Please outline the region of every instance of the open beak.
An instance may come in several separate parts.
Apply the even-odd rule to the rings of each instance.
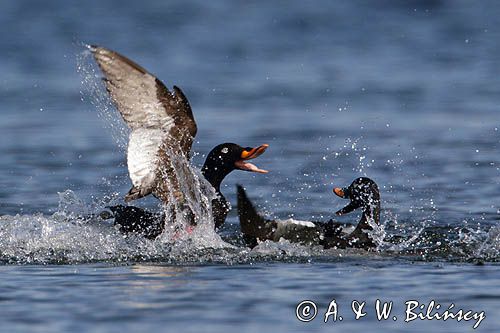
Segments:
[[[264,153],[269,146],[268,144],[264,144],[258,147],[249,149],[244,149],[241,154],[241,159],[235,162],[236,168],[247,171],[261,173],[268,173],[268,171],[259,168],[253,164],[245,161],[253,159],[259,156]]]
[[[335,213],[336,215],[340,216],[351,212],[360,207],[359,203],[351,201],[348,205],[343,208]],[[348,188],[334,188],[333,191],[336,195],[340,197],[345,199],[349,199],[348,194]]]
[[[345,189],[339,188],[334,188],[333,191],[336,195],[342,198],[346,198],[346,194],[344,190]]]

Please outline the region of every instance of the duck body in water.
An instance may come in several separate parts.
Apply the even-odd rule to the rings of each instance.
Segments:
[[[114,218],[114,225],[123,233],[127,234],[131,233],[140,235],[150,239],[154,239],[160,235],[163,232],[165,224],[165,213],[154,213],[138,207],[121,205],[116,205],[114,206],[107,207],[111,213],[107,211],[101,212],[100,217],[103,219],[109,219]]]
[[[123,118],[131,130],[127,152],[127,162],[129,174],[133,186],[124,198],[126,202],[144,197],[150,194],[161,200],[165,207],[175,207],[168,218],[176,219],[176,212],[181,212],[192,226],[196,225],[196,218],[190,207],[186,196],[185,181],[181,175],[189,172],[188,162],[192,144],[197,131],[197,127],[190,104],[181,89],[175,85],[171,92],[159,79],[131,60],[116,52],[99,46],[90,46],[89,48],[104,75],[103,80],[113,102]],[[245,148],[233,143],[224,143],[214,148],[208,155],[202,170],[203,175],[216,191],[217,197],[211,202],[215,226],[220,227],[224,222],[229,209],[229,205],[220,191],[220,183],[230,172],[236,169],[266,174],[268,171],[260,169],[247,161],[260,155],[268,148],[267,144],[254,148],[249,147]],[[117,206],[114,211],[115,221],[123,231],[140,233],[152,238],[158,231],[158,227],[151,227],[151,213],[137,207]]]
[[[282,238],[292,242],[308,245],[320,245],[326,248],[360,248],[369,249],[377,247],[369,233],[373,230],[373,225],[378,225],[380,218],[380,196],[377,184],[369,178],[361,177],[353,181],[349,187],[343,188],[335,188],[334,193],[339,197],[350,200],[348,205],[335,213],[339,216],[349,213],[359,208],[363,209],[361,219],[353,231],[345,233],[346,225],[331,220],[327,222],[315,222],[290,220],[269,220],[260,216],[246,194],[244,188],[238,185],[238,212],[241,231],[248,246],[253,247],[257,245],[259,241],[271,240],[278,241]]]
[[[214,227],[217,229],[223,225],[230,208],[229,204],[221,192],[220,187],[223,180],[228,174],[234,170],[247,170],[260,173],[268,172],[258,168],[246,160],[255,158],[261,154],[266,150],[267,144],[256,148],[243,148],[238,145],[230,143],[226,143],[215,147],[208,155],[201,171],[203,175],[216,191],[216,198],[212,200],[212,215],[214,219]],[[133,233],[142,235],[150,239],[154,239],[162,233],[165,227],[165,222],[166,215],[163,213],[154,213],[135,206],[116,205],[108,207],[112,214],[100,214],[104,218],[114,218],[114,223],[123,233]]]

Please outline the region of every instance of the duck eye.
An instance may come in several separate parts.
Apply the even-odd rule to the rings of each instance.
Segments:
[[[227,154],[229,150],[227,147],[223,147],[225,148],[222,148],[221,152],[225,154]]]

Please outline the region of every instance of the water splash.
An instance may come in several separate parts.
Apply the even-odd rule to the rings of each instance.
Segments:
[[[182,154],[170,154],[171,158],[166,162],[171,164],[169,168],[173,173],[164,176],[163,179],[167,188],[173,189],[178,188],[182,194],[182,202],[170,191],[168,203],[165,203],[162,208],[165,213],[165,231],[159,238],[164,241],[170,241],[175,238],[177,243],[180,240],[189,240],[193,246],[200,247],[211,247],[230,246],[223,242],[220,237],[215,231],[213,214],[212,209],[212,200],[216,199],[217,194],[215,190],[211,185],[203,176],[199,170],[190,165],[189,160]],[[187,226],[191,225],[195,221],[196,226],[191,234],[185,232]]]
[[[85,204],[73,193],[67,191],[61,197],[60,207],[64,207],[64,211],[59,211],[50,216],[45,216],[40,214],[7,216],[0,217],[0,263],[15,264],[68,264],[98,262],[127,263],[132,262],[159,262],[175,265],[217,263],[230,264],[274,261],[287,262],[329,262],[361,257],[368,258],[407,258],[412,261],[500,262],[500,227],[496,226],[489,229],[425,226],[430,221],[423,221],[418,227],[411,223],[400,222],[396,225],[389,220],[384,223],[378,250],[369,252],[359,249],[331,249],[325,250],[319,246],[307,246],[287,241],[282,239],[278,242],[266,241],[251,250],[242,245],[238,228],[231,230],[225,238],[226,242],[216,234],[205,228],[196,229],[192,237],[179,239],[173,242],[161,237],[153,241],[133,234],[125,235],[115,228],[111,222],[102,220],[96,215],[84,216],[84,212],[92,212],[94,208]]]
[[[104,127],[108,129],[120,150],[126,151],[128,143],[128,136],[130,132],[119,113],[115,108],[106,90],[102,81],[102,75],[93,58],[89,45],[84,45],[86,49],[77,54],[77,70],[81,78],[81,85],[82,89],[80,92],[82,102],[88,101],[93,107],[93,112],[97,111],[97,115],[102,121]]]
[[[500,258],[500,226],[495,226],[490,229],[485,237],[484,241],[480,242],[479,246],[474,250],[472,256],[480,260],[491,261],[500,261],[499,256]]]
[[[59,194],[60,200],[58,211],[50,216],[38,214],[0,217],[0,262],[18,264],[32,263],[45,264],[58,264],[100,262],[144,262],[159,261],[172,264],[201,263],[218,262],[228,264],[269,261],[276,260],[288,262],[346,260],[353,256],[377,256],[394,257],[407,256],[412,260],[500,262],[500,227],[456,227],[436,226],[435,219],[424,219],[419,223],[416,217],[413,221],[398,221],[397,217],[392,217],[380,226],[375,227],[371,235],[379,245],[376,252],[368,252],[357,249],[338,250],[300,245],[281,240],[277,242],[264,242],[251,250],[243,246],[238,230],[233,230],[229,235],[230,245],[214,232],[211,205],[215,192],[198,170],[193,168],[185,156],[177,155],[171,162],[176,178],[181,180],[180,188],[186,199],[186,203],[198,222],[198,226],[191,235],[181,235],[173,243],[171,229],[154,241],[139,236],[122,234],[108,221],[101,220],[97,214],[104,206],[117,200],[117,195],[102,198],[91,204],[84,202],[74,192],[66,191]],[[109,129],[119,148],[125,152],[129,131],[112,105],[100,79],[100,74],[91,60],[91,52],[85,51],[78,56],[78,69],[82,76],[82,99],[87,100],[94,106],[105,127]],[[356,162],[352,170],[363,174],[372,166],[368,148],[361,145],[359,139],[346,141],[335,159],[343,157],[349,162]],[[180,220],[171,221],[174,229],[187,223],[182,217],[182,207],[166,205],[165,212],[175,212],[176,217],[180,216]],[[396,168],[402,168],[403,158],[387,160],[387,165]],[[167,215],[167,220],[171,220],[174,215]]]
[[[162,152],[169,158],[162,160],[161,171],[164,188],[171,190],[167,194],[167,199],[162,208],[165,214],[165,228],[163,233],[158,239],[164,242],[168,242],[175,238],[176,244],[189,239],[191,246],[203,246],[220,247],[222,242],[219,236],[215,233],[211,203],[216,197],[215,191],[199,172],[191,166],[189,158],[179,151],[178,147],[170,147],[166,145],[161,147]],[[97,111],[100,118],[104,120],[105,126],[111,129],[112,135],[120,149],[126,150],[130,131],[123,121],[121,116],[115,109],[103,84],[100,79],[101,73],[94,61],[88,45],[86,45],[86,49],[78,55],[78,70],[82,78],[82,98],[88,97],[91,103]],[[185,231],[187,226],[196,221],[195,232],[190,235]]]

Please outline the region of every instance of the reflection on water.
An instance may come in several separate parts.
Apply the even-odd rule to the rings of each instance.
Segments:
[[[138,264],[131,266],[131,271],[138,276],[145,277],[160,277],[165,278],[172,279],[172,281],[181,282],[182,280],[176,278],[187,276],[191,273],[194,268],[187,266],[171,266],[149,265],[143,265]]]
[[[131,308],[144,309],[163,308],[165,305],[165,298],[157,299],[153,295],[164,294],[168,294],[167,291],[185,287],[189,282],[195,268],[191,267],[150,265],[133,265],[126,277],[127,284],[123,286],[123,291],[127,296],[123,305]],[[116,277],[121,279],[123,277]]]

